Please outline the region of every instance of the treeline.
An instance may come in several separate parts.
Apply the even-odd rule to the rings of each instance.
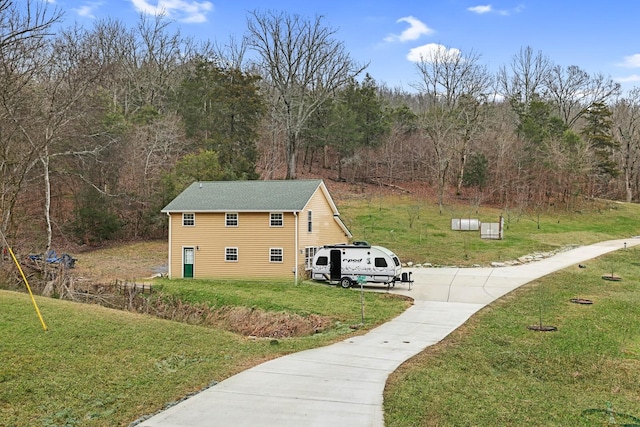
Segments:
[[[239,41],[197,43],[183,36],[161,17],[144,18],[132,27],[115,20],[96,21],[92,28],[62,27],[60,12],[43,2],[0,0],[0,207],[2,232],[26,251],[43,251],[55,241],[90,244],[114,238],[163,237],[167,222],[159,210],[193,180],[296,179],[300,168],[325,168],[337,179],[355,182],[386,182],[419,181],[436,190],[442,207],[447,192],[472,193],[477,201],[521,209],[551,206],[570,209],[586,198],[605,197],[631,201],[639,199],[640,88],[624,94],[610,78],[586,73],[577,66],[559,67],[541,53],[524,46],[496,75],[489,72],[477,53],[443,48],[431,52],[416,65],[420,77],[411,93],[387,87],[366,73],[366,64],[357,64],[321,17],[310,19],[285,13],[255,11],[248,14],[246,35]],[[246,52],[255,52],[255,59],[248,62]]]

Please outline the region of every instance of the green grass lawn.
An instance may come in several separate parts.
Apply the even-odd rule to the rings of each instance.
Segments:
[[[123,426],[195,391],[266,360],[297,351],[322,346],[367,330],[401,313],[407,302],[381,294],[366,293],[364,326],[356,332],[350,326],[361,324],[360,293],[309,282],[304,283],[171,281],[164,279],[154,282],[156,289],[192,304],[206,304],[212,308],[241,307],[306,316],[317,315],[330,319],[332,326],[314,335],[276,340],[248,338],[222,330],[162,320],[148,316],[44,298],[36,298],[49,329],[44,333],[27,294],[0,291],[0,426]],[[439,344],[408,362],[391,378],[384,398],[387,425],[491,425],[606,425],[614,417],[620,425],[640,415],[639,285],[640,269],[638,250],[628,249],[589,263],[588,269],[569,269],[527,286],[488,307]],[[340,200],[338,206],[355,239],[390,248],[404,261],[449,265],[471,265],[514,259],[529,253],[640,235],[640,205],[596,202],[581,211],[532,214],[460,205],[440,214],[434,205],[411,197],[375,198]],[[138,244],[108,251],[108,265],[96,264],[100,280],[118,274],[117,278],[148,277],[148,267],[165,261],[165,242],[155,242],[152,263],[144,262],[147,245]],[[473,218],[494,223],[502,213],[506,220],[505,240],[496,241],[481,240],[477,233],[450,231],[451,218]],[[556,333],[538,333],[527,330],[525,326],[538,323],[542,306],[543,322],[560,328]],[[80,255],[78,271],[97,260],[105,260],[101,253]],[[592,306],[577,306],[567,301],[576,296],[595,300]],[[625,279],[620,282],[604,282],[600,276],[613,271]],[[134,270],[122,272],[122,258],[129,264],[139,258]]]
[[[570,268],[526,285],[484,309],[443,341],[407,362],[389,378],[384,397],[385,425],[391,426],[559,426],[640,425],[640,248],[619,251],[587,263],[586,269]],[[557,332],[536,332],[526,329],[530,325],[538,325],[542,316],[542,325],[558,327]],[[624,279],[619,282],[604,281],[601,276],[613,271]],[[573,298],[592,299],[593,305],[580,305],[569,302]]]
[[[170,280],[164,279],[156,281],[155,289],[165,294],[172,295],[183,301],[194,304],[205,303],[214,308],[239,306],[259,309],[271,312],[285,312],[305,316],[312,314],[330,317],[336,323],[348,326],[361,323],[359,292],[355,297],[353,292],[349,292],[339,287],[308,281],[295,285],[288,283],[265,281],[218,281]],[[381,321],[394,317],[408,307],[409,303],[405,299],[383,293],[364,293],[366,312],[364,327],[369,328],[378,325]],[[382,290],[386,289],[382,286],[378,287]]]
[[[365,240],[373,244],[387,247],[396,253],[402,262],[429,263],[436,265],[487,265],[491,262],[512,260],[535,251],[553,251],[567,246],[591,244],[601,241],[640,235],[640,205],[601,201],[586,202],[581,211],[524,212],[466,205],[462,204],[449,206],[441,215],[435,203],[410,197],[370,197],[346,199],[338,204],[342,217],[354,236],[354,240]],[[478,219],[482,222],[498,222],[502,214],[505,222],[504,240],[481,239],[478,232],[451,231],[451,219],[456,218]]]
[[[107,426],[126,425],[141,416],[155,412],[166,404],[268,359],[310,348],[322,346],[356,333],[349,326],[361,324],[360,292],[339,289],[325,285],[250,284],[236,283],[215,284],[193,281],[189,283],[168,283],[161,285],[168,293],[171,288],[188,300],[213,300],[233,304],[303,313],[314,313],[334,319],[334,326],[323,332],[305,337],[274,340],[268,339],[252,339],[220,330],[189,325],[101,307],[37,297],[37,302],[48,329],[44,331],[27,294],[0,290],[0,426]],[[369,292],[366,296],[365,329],[394,317],[406,308],[407,300]],[[269,296],[280,302],[274,305]]]

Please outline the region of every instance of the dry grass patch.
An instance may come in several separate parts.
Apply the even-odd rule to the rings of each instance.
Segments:
[[[212,307],[205,303],[188,303],[168,295],[152,298],[137,297],[130,310],[145,314],[150,314],[156,317],[196,325],[211,327],[225,330],[249,337],[274,338],[285,338],[309,336],[323,331],[332,326],[331,317],[314,314],[302,315],[283,311],[279,312],[268,311],[254,307],[236,306],[225,306],[217,308]]]
[[[278,313],[268,312],[245,307],[225,307],[213,313],[217,323],[224,325],[224,329],[247,336],[278,338],[297,337],[311,335],[322,331],[331,325],[331,320],[326,317],[312,314],[305,317],[295,314],[282,312]]]
[[[97,249],[73,254],[77,260],[73,275],[97,282],[108,283],[118,280],[132,280],[149,278],[167,265],[168,242],[164,241],[150,241],[119,245],[114,247]]]

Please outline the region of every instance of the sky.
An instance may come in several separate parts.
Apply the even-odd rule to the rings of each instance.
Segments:
[[[360,64],[368,64],[366,70],[379,84],[412,92],[419,79],[416,63],[420,56],[439,46],[479,55],[479,61],[493,73],[503,66],[508,67],[522,48],[528,47],[546,56],[555,64],[563,67],[576,65],[590,74],[602,74],[621,84],[625,91],[640,85],[640,27],[637,23],[640,15],[640,2],[636,0],[522,0],[392,0],[326,0],[322,1],[304,0],[46,0],[64,12],[64,22],[70,25],[76,23],[88,28],[98,19],[113,18],[134,26],[142,14],[152,15],[162,12],[183,35],[224,45],[232,36],[238,41],[246,31],[250,11],[266,11],[285,12],[309,19],[322,15],[324,25],[335,30],[334,38],[342,42],[353,60]]]

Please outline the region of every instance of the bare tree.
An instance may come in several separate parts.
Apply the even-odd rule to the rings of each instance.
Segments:
[[[465,95],[460,98],[459,104],[459,123],[460,127],[457,140],[458,168],[456,184],[457,193],[460,194],[462,185],[464,181],[468,154],[471,142],[482,126],[486,116],[486,110],[485,106],[487,94],[482,93],[478,98],[471,95]]]
[[[245,57],[248,46],[247,45],[247,37],[243,37],[238,41],[235,37],[231,36],[225,45],[216,44],[214,48],[215,54],[222,64],[223,68],[243,70],[246,68],[246,62]]]
[[[170,21],[159,15],[149,19],[143,15],[138,23],[136,44],[131,71],[134,77],[130,88],[137,103],[136,107],[151,106],[158,107],[166,104],[166,98],[171,87],[175,87],[182,77],[181,68],[187,58],[193,57],[196,51],[192,41],[182,36],[179,31],[169,32]]]
[[[127,217],[128,230],[131,236],[139,237],[145,230],[145,219],[149,214],[151,209],[157,208],[153,203],[154,199],[162,189],[161,179],[175,165],[179,158],[187,152],[184,142],[186,139],[180,118],[175,113],[161,116],[145,124],[140,124],[131,129],[127,136],[125,144],[121,144],[116,155],[122,159],[119,172],[118,193],[123,195],[124,205],[121,212]]]
[[[133,236],[162,224],[153,218],[163,197],[159,184],[162,176],[169,172],[179,157],[195,147],[188,147],[183,118],[176,116],[177,102],[183,80],[195,66],[198,60],[216,58],[210,43],[197,44],[177,31],[172,31],[168,20],[161,15],[153,17],[142,16],[135,26],[129,27],[117,20],[103,20],[96,23],[90,34],[102,67],[93,95],[104,100],[106,109],[103,113],[103,122],[108,126],[96,130],[101,144],[109,144],[109,149],[102,150],[99,157],[91,161],[77,161],[75,172],[83,184],[78,203],[91,207],[92,201],[86,198],[87,188],[91,188],[121,217],[123,225]]]
[[[507,99],[512,99],[521,103],[526,106],[529,105],[535,94],[540,95],[543,90],[550,69],[552,65],[549,59],[540,52],[534,54],[533,49],[529,46],[520,49],[520,51],[514,56],[510,65],[510,71],[504,65],[499,69],[497,80],[499,92]]]
[[[420,59],[417,65],[421,80],[416,86],[424,102],[421,127],[427,139],[433,146],[438,193],[438,202],[442,213],[445,189],[449,168],[456,158],[460,161],[457,177],[458,186],[462,182],[469,143],[479,128],[482,122],[481,106],[486,100],[492,81],[486,67],[479,63],[480,56],[473,51],[466,55],[455,49],[449,49],[441,46]]]
[[[300,135],[309,118],[337,89],[362,72],[367,67],[356,65],[345,50],[343,43],[332,38],[336,31],[323,25],[322,17],[318,16],[311,20],[307,20],[298,15],[270,12],[263,13],[252,11],[248,20],[249,46],[257,51],[261,59],[261,66],[264,76],[274,93],[272,107],[286,130],[287,179],[295,179]]]
[[[207,43],[198,46],[189,38],[182,36],[179,31],[170,32],[170,21],[161,15],[153,17],[142,16],[135,27],[130,28],[119,21],[110,19],[97,21],[91,35],[96,50],[105,66],[99,83],[109,91],[114,111],[121,111],[124,116],[128,118],[146,108],[151,108],[159,111],[164,109],[174,90],[184,75],[186,64],[195,57],[213,57],[212,49]]]
[[[572,128],[575,124],[585,113],[590,106],[598,102],[606,102],[612,97],[620,93],[620,84],[599,74],[592,76],[577,66],[569,66],[565,68],[558,66],[554,66],[549,71],[544,79],[547,94],[555,103],[559,115],[567,126]]]
[[[134,103],[130,89],[135,75],[134,53],[137,45],[135,31],[129,28],[119,21],[110,19],[96,21],[92,31],[92,42],[104,66],[98,83],[108,94],[112,113],[123,111],[122,115],[127,115],[132,109],[131,105]]]
[[[12,223],[12,212],[28,179],[29,174],[37,163],[37,148],[28,144],[22,131],[22,126],[29,121],[35,74],[43,65],[42,49],[46,46],[47,37],[52,35],[52,26],[61,19],[62,13],[56,9],[49,9],[45,3],[28,0],[19,5],[9,0],[0,0],[0,129],[0,173],[1,181],[0,196],[1,228],[5,236]]]
[[[39,52],[43,56],[42,65],[34,74],[36,81],[33,86],[32,97],[29,103],[31,114],[27,117],[20,117],[9,113],[27,142],[34,151],[38,162],[42,167],[42,175],[44,182],[44,214],[47,233],[46,250],[50,249],[52,241],[51,198],[51,164],[54,158],[61,156],[86,154],[90,152],[95,153],[94,149],[81,148],[80,150],[72,149],[67,143],[72,133],[73,123],[82,118],[86,112],[77,107],[93,87],[95,81],[101,72],[101,63],[97,57],[86,31],[76,27],[61,32],[57,37],[50,39],[48,44]]]
[[[631,202],[634,197],[634,186],[640,174],[640,87],[634,87],[628,94],[628,96],[617,101],[613,106],[613,127],[614,137],[620,145],[619,160],[623,174],[626,201]],[[635,188],[636,195],[639,188]]]
[[[29,45],[35,40],[40,40],[44,37],[52,34],[51,27],[62,19],[62,12],[57,9],[50,10],[47,2],[34,1],[30,0],[21,0],[22,5],[18,6],[13,0],[0,0],[0,49],[4,50],[8,48],[14,49],[18,46],[26,44]]]

